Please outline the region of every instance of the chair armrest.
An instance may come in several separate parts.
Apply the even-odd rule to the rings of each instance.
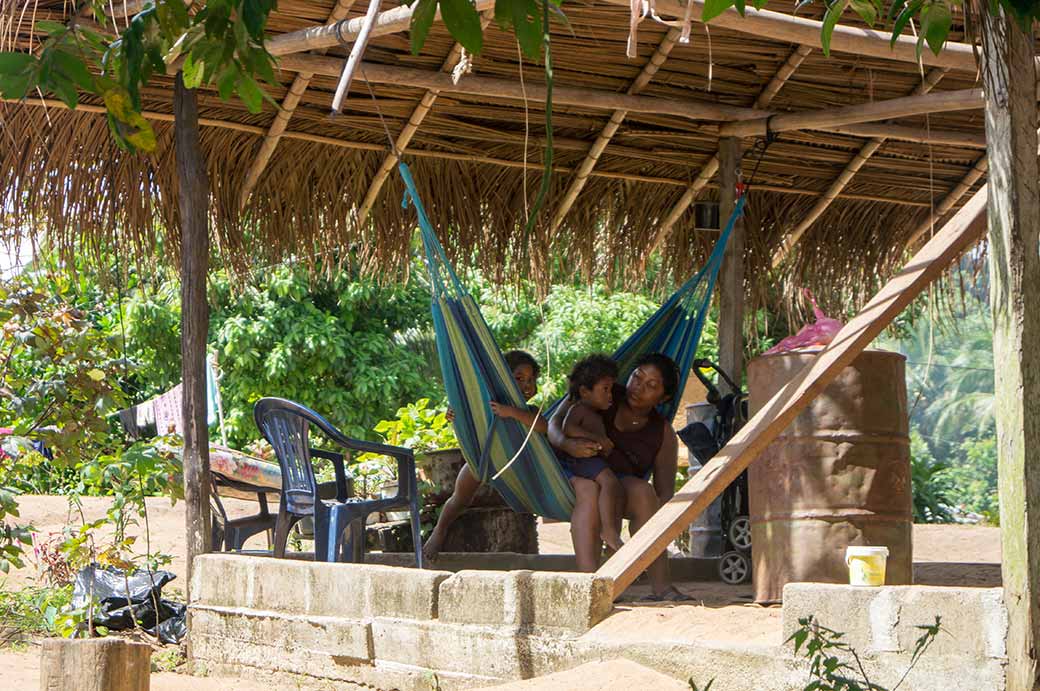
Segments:
[[[346,474],[344,464],[344,455],[340,453],[311,448],[310,451],[311,456],[326,459],[333,463],[336,485],[336,500],[341,503],[346,502],[349,496],[346,479]]]

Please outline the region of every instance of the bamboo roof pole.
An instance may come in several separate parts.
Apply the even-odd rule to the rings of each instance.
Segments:
[[[973,167],[941,201],[936,205],[934,210],[915,230],[911,235],[905,246],[907,251],[912,251],[929,230],[933,228],[934,224],[953,208],[960,199],[981,179],[988,173],[988,157],[984,153],[976,161]]]
[[[836,25],[831,36],[830,50],[897,61],[975,72],[977,68],[972,44],[948,42],[938,57],[926,49],[918,58],[916,37],[904,34],[891,45],[891,33],[849,26]],[[710,25],[749,34],[757,38],[789,42],[815,48],[822,48],[821,37],[822,23],[815,20],[797,17],[783,13],[746,7],[743,17],[732,7],[710,21]],[[686,13],[686,4],[678,0],[656,0],[655,7],[658,14],[681,18]],[[701,22],[704,0],[690,0],[694,7],[693,21]],[[604,0],[608,3],[629,8],[630,0]]]
[[[330,23],[274,36],[266,42],[266,47],[272,55],[279,56],[333,47],[345,42],[349,43],[358,37],[364,25],[364,17],[358,17],[340,26],[338,23]],[[370,36],[381,36],[407,31],[410,25],[416,2],[412,6],[402,5],[393,9],[381,12],[377,15]],[[495,0],[475,0],[474,7],[480,13],[494,9]],[[439,9],[435,17],[438,21],[441,16]]]
[[[967,148],[986,149],[986,139],[984,133],[975,134],[886,124],[863,123],[862,124],[838,125],[819,130],[839,134],[843,134],[856,137],[891,139],[916,143],[942,145]]]
[[[873,138],[865,143],[853,158],[845,167],[823,195],[789,233],[771,259],[771,264],[774,269],[780,266],[803,235],[827,209],[862,167],[881,147],[885,141],[884,137]],[[924,77],[922,81],[915,89],[912,95],[925,95],[934,88],[947,72],[947,68],[932,68]]]
[[[387,154],[370,183],[357,215],[357,224],[360,226],[364,224],[382,188],[399,159],[399,154],[404,153],[424,120],[430,112],[440,92],[435,89],[428,89],[410,116],[408,121],[394,142],[394,150]],[[464,50],[461,44],[456,42],[442,64],[441,71],[452,71],[463,57]],[[481,31],[485,30],[493,18],[493,13],[485,12],[481,19]]]
[[[299,72],[294,79],[258,151],[247,171],[239,196],[239,210],[244,209],[261,175],[272,157],[277,145],[312,78],[314,73]],[[356,0],[338,0],[328,18],[328,22],[337,22],[345,18]]]
[[[674,226],[718,171],[720,162],[719,156],[717,152],[702,168],[695,179],[668,213],[660,225],[649,247],[643,255],[643,262],[660,247],[671,232]],[[791,53],[756,98],[754,108],[764,108],[768,106],[787,80],[791,77],[812,50],[809,46],[799,45]]]
[[[555,211],[548,231],[552,235],[562,223],[587,181],[598,160],[628,114],[626,110],[615,110],[588,151]],[[665,61],[679,39],[682,31],[672,27],[666,34],[647,63],[626,91],[630,95],[636,94],[646,87]]]

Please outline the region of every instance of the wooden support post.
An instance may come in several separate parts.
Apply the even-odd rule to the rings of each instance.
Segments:
[[[181,344],[183,395],[183,473],[186,514],[187,577],[184,589],[190,588],[193,557],[210,551],[211,535],[209,496],[210,480],[206,393],[206,345],[209,320],[206,287],[209,252],[208,218],[209,182],[200,142],[196,91],[184,87],[181,73],[177,74],[174,93],[174,128],[181,238]]]
[[[794,419],[861,352],[870,344],[913,299],[982,236],[985,230],[986,190],[984,186],[859,313],[842,328],[831,343],[764,406],[752,418],[708,464],[689,481],[617,552],[598,570],[598,575],[613,579],[615,597],[619,596],[689,523],[705,509]]]
[[[743,219],[739,219],[735,225],[726,248],[718,282],[719,308],[718,339],[719,348],[718,361],[720,368],[739,384],[743,377],[744,264],[745,239],[745,225]],[[743,150],[740,138],[724,138],[719,140],[720,178],[720,206],[719,211],[720,223],[726,224],[735,206],[737,183],[741,181],[740,168]]]
[[[1040,643],[1040,206],[1034,38],[1001,10],[996,16],[991,12],[981,11],[982,75],[987,96],[985,114],[989,162],[989,256],[998,451],[998,487],[1000,508],[1004,599],[1008,612],[1007,691],[1030,691],[1040,687],[1040,670],[1037,647]]]
[[[41,649],[40,674],[40,689],[69,691],[149,691],[151,646],[145,643],[135,642],[115,637],[97,639],[49,639],[44,641]]]

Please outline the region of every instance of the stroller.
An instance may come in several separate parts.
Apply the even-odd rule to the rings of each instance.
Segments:
[[[691,459],[704,465],[718,452],[748,419],[747,394],[716,364],[706,359],[696,359],[693,364],[693,372],[707,389],[707,402],[713,410],[709,409],[706,419],[689,424],[677,433],[690,452]],[[747,471],[744,471],[721,495],[721,537],[722,547],[718,570],[721,579],[728,584],[739,584],[748,581],[751,575],[751,533],[749,512]],[[718,375],[719,384],[724,381],[733,392],[723,395],[702,370],[711,369]]]

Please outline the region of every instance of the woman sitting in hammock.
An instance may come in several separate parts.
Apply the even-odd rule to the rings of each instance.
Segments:
[[[571,529],[578,565],[581,570],[594,571],[598,565],[599,534],[598,507],[598,488],[594,481],[579,477],[570,479],[576,498],[575,507],[572,513]],[[423,545],[424,558],[432,560],[439,554],[451,526],[471,504],[481,485],[466,463],[457,476],[453,493],[445,504],[433,530]],[[503,355],[511,370],[515,381],[525,400],[530,400],[536,393],[540,366],[530,354],[524,351],[512,350]],[[490,402],[492,412],[499,417],[515,419],[528,428],[534,426],[535,431],[544,434],[549,430],[546,420],[538,414],[537,408],[530,406],[525,409],[494,402]],[[580,458],[588,457],[598,452],[599,445],[587,439],[568,439],[563,447],[572,456]]]
[[[603,422],[613,447],[606,460],[623,487],[618,511],[630,521],[630,532],[634,534],[663,504],[672,498],[677,468],[678,443],[676,434],[666,419],[657,412],[657,406],[673,397],[677,391],[679,379],[678,367],[672,359],[660,353],[649,353],[638,358],[625,386],[615,384],[612,406],[603,412]],[[646,599],[656,601],[679,601],[690,599],[671,585],[666,554],[662,554],[647,570],[653,593]],[[564,424],[571,403],[566,400],[555,412],[549,424],[548,436],[551,443],[557,445],[565,441]],[[590,539],[592,544],[579,546],[575,536],[575,550],[598,552],[600,548],[598,529],[590,535],[582,533],[584,539]],[[585,449],[571,456],[588,458],[597,455],[593,449]],[[598,564],[581,570],[594,570]]]

